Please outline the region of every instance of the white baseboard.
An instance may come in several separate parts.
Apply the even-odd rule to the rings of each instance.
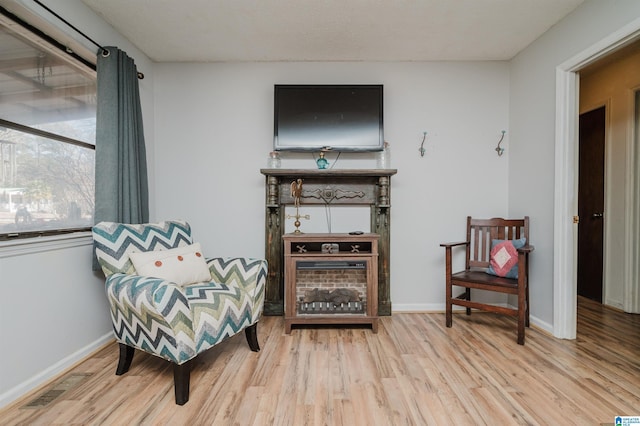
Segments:
[[[31,391],[51,380],[98,350],[109,342],[114,340],[113,333],[109,332],[93,342],[68,356],[44,370],[27,380],[12,388],[0,395],[0,409],[17,400]]]
[[[428,313],[445,312],[445,304],[401,304],[393,303],[392,306],[392,313]]]
[[[532,315],[530,317],[530,324],[544,331],[553,336],[553,325],[547,322],[543,321],[536,317]]]
[[[396,312],[399,313],[444,313],[446,308],[444,303],[418,304],[400,304],[394,303],[392,306],[392,313]],[[459,306],[452,306],[453,311],[464,311],[466,308]],[[508,306],[505,304],[496,303],[496,305],[503,306]]]
[[[441,313],[445,312],[445,306],[444,302],[439,304],[393,304],[392,313]],[[553,335],[553,325],[547,322],[541,320],[531,314],[530,319],[530,323],[540,329],[549,333],[549,334]],[[465,307],[453,306],[453,312],[464,311]],[[506,304],[496,304],[498,305],[509,306]]]

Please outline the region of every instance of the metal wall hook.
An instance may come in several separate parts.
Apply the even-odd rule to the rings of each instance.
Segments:
[[[424,157],[425,151],[424,145],[426,138],[427,133],[425,130],[423,133],[423,137],[419,150],[421,157]]]
[[[497,151],[498,156],[502,156],[502,155],[504,152],[504,148],[501,148],[500,146],[504,138],[506,131],[504,130],[502,130],[502,134],[497,146],[495,149],[496,153]]]

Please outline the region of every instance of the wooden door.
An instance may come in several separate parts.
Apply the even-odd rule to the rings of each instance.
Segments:
[[[597,109],[581,114],[579,118],[579,168],[578,213],[579,217],[578,232],[578,244],[577,279],[578,295],[597,301],[602,302],[603,287],[604,205],[604,182],[605,126],[606,110],[604,106]]]

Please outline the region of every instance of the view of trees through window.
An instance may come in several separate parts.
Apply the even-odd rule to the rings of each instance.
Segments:
[[[94,190],[96,91],[95,71],[56,47],[51,46],[27,30],[7,25],[7,17],[3,16],[0,22],[0,239],[17,238],[87,228],[93,224]]]
[[[48,230],[63,228],[79,228],[91,226],[94,206],[94,150],[40,136],[28,134],[5,128],[0,131],[0,225],[0,233],[9,233]]]

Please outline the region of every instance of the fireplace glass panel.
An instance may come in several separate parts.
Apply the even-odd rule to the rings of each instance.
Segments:
[[[366,314],[367,298],[367,275],[368,261],[364,260],[329,261],[325,260],[297,260],[296,265],[296,311],[298,315],[308,315],[347,314],[362,315]]]

